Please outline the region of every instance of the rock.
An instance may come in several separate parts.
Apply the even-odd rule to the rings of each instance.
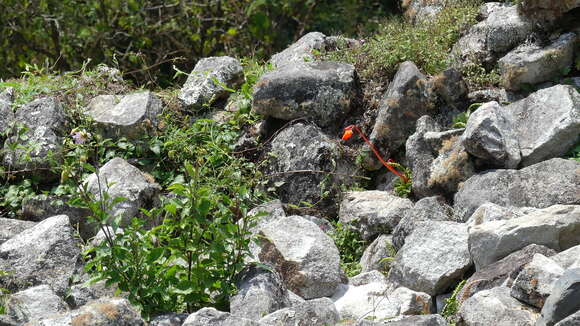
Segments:
[[[545,47],[532,44],[525,44],[518,47],[507,54],[498,61],[499,71],[501,75],[501,85],[507,89],[512,90],[518,90],[527,85],[532,85],[551,80],[561,74],[564,69],[572,66],[574,57],[574,48],[577,38],[575,33],[567,33],[561,35],[557,40]]]
[[[293,307],[294,307],[307,301],[293,292],[288,290],[288,294],[290,302],[290,306]]]
[[[414,206],[409,199],[398,197],[387,192],[377,191],[352,191],[346,193],[339,209],[339,222],[345,225],[349,225],[361,235],[363,239],[369,241],[381,234],[389,234],[397,225],[406,211]]]
[[[264,326],[263,324],[252,320],[236,316],[226,312],[219,311],[214,308],[203,308],[192,314],[190,314],[184,322],[182,326]]]
[[[487,202],[506,207],[524,207],[545,208],[557,204],[580,204],[580,196],[578,196],[578,186],[580,182],[580,162],[556,158],[533,165],[520,170],[494,170],[472,176],[463,185],[455,195],[454,203],[454,213],[458,220],[466,221],[478,207]]]
[[[182,326],[182,325],[189,315],[188,314],[180,313],[182,314],[174,313],[169,313],[171,314],[161,315],[154,318],[149,322],[149,326]]]
[[[312,52],[313,50],[320,51],[324,49],[326,45],[326,35],[319,32],[310,32],[302,37],[286,49],[279,53],[275,54],[271,57],[270,61],[274,67],[279,68],[289,64],[300,63],[310,61],[314,61],[315,58]]]
[[[14,320],[20,323],[25,323],[32,320],[39,319],[58,313],[65,312],[68,310],[65,302],[58,296],[54,292],[48,285],[40,285],[9,295],[8,299],[5,304],[7,314]]]
[[[70,225],[68,216],[60,215],[49,218],[22,232],[0,245],[0,270],[7,272],[6,276],[0,279],[0,288],[5,288],[11,291],[17,291],[41,284],[49,284],[59,296],[64,296],[68,287],[68,282],[74,271],[75,265],[81,254],[80,243],[74,236],[74,232]]]
[[[517,6],[496,6],[491,10],[486,13],[487,17],[482,21],[471,27],[468,33],[459,39],[452,49],[452,56],[454,63],[458,66],[482,65],[490,67],[494,65],[496,60],[525,40],[534,30],[534,24],[523,16],[519,15]]]
[[[358,174],[356,166],[353,159],[345,157],[338,144],[327,136],[317,127],[309,124],[297,123],[281,131],[274,139],[271,144],[271,150],[268,155],[270,165],[266,167],[270,185],[276,188],[276,193],[282,202],[303,206],[303,202],[314,204],[316,208],[331,216],[336,214],[337,208],[336,196],[341,192],[340,185],[346,186],[351,185],[355,182],[354,176]]]
[[[574,268],[566,271],[554,284],[552,292],[545,302],[541,312],[541,317],[537,325],[540,326],[551,326],[580,310],[580,268]]]
[[[399,250],[391,267],[388,278],[390,282],[399,286],[404,286],[416,291],[425,292],[432,296],[444,293],[457,283],[472,265],[467,245],[467,239],[468,233],[466,225],[461,223],[436,221],[418,222],[413,232],[407,238],[403,247]]]
[[[580,244],[580,205],[555,205],[548,208],[539,210],[518,218],[508,220],[492,221],[475,226],[469,229],[469,251],[474,262],[477,270],[504,257],[513,252],[533,243],[546,246],[557,251],[561,251]]]
[[[275,221],[265,226],[260,232],[261,250],[258,256],[261,262],[273,265],[280,274],[288,289],[306,299],[318,298],[334,294],[341,279],[340,259],[338,250],[332,239],[322,232],[317,225],[298,216],[289,216]]]
[[[523,302],[541,309],[546,299],[552,291],[553,285],[562,275],[565,271],[557,263],[541,254],[535,254],[531,262],[524,267],[515,280],[511,289],[511,296]]]
[[[580,268],[580,245],[578,245],[561,252],[551,257],[551,259],[564,269]]]
[[[492,167],[514,169],[517,167],[521,159],[519,143],[514,128],[510,123],[505,111],[497,102],[489,102],[484,104],[471,114],[461,140],[463,145],[468,153],[484,161],[488,165]]]
[[[483,204],[478,208],[475,211],[471,216],[466,223],[471,227],[485,223],[485,222],[501,220],[507,220],[520,217],[535,211],[538,209],[527,207],[503,207],[493,203],[488,202]]]
[[[110,212],[111,217],[122,215],[121,226],[129,225],[132,218],[139,216],[140,208],[150,208],[156,204],[160,190],[160,186],[147,177],[137,168],[120,158],[114,158],[98,169],[99,176],[95,173],[92,174],[84,181],[88,191],[94,195],[96,200],[100,200],[101,196],[101,191],[108,194],[110,200],[120,197],[128,199],[114,205]],[[149,223],[156,224],[154,220]]]
[[[306,118],[311,120],[321,127],[333,129],[338,127],[349,112],[358,90],[358,79],[353,65],[335,62],[305,62],[286,65],[277,70],[264,74],[254,87],[252,110],[267,117],[272,117],[284,120],[292,120],[300,118]]]
[[[3,135],[7,130],[10,124],[14,119],[14,113],[12,108],[14,92],[14,87],[6,87],[0,94],[0,139],[3,139]]]
[[[421,73],[414,63],[407,61],[401,63],[397,72],[381,100],[377,118],[369,139],[379,150],[385,153],[387,157],[399,148],[413,132],[416,120],[425,115],[434,115],[437,111],[433,102],[434,94],[427,94],[427,77]],[[373,170],[379,169],[382,165],[373,155],[370,149],[365,149],[365,155],[367,158],[366,167]]]
[[[255,219],[255,225],[251,226],[249,229],[252,234],[254,234],[258,232],[260,228],[266,225],[271,222],[283,217],[286,217],[282,202],[278,199],[259,205],[248,212],[248,216]]]
[[[125,137],[129,139],[138,139],[147,134],[151,134],[157,130],[157,126],[159,122],[158,116],[163,110],[161,99],[149,91],[144,91],[123,96],[109,95],[101,95],[94,98],[89,103],[86,114],[94,120],[104,136],[108,138],[116,139],[120,137]]]
[[[442,0],[429,1],[415,0],[409,1],[403,1],[402,5],[404,12],[405,17],[412,23],[422,23],[426,22],[435,18],[440,11],[444,8],[448,1]]]
[[[126,325],[137,326],[142,326],[146,325],[145,321],[141,318],[138,310],[129,303],[128,300],[121,298],[104,298],[90,303],[78,309],[59,315],[55,315],[36,321],[26,324],[26,326],[122,326]]]
[[[403,217],[393,232],[393,245],[396,250],[398,250],[404,245],[406,237],[411,234],[415,227],[416,223],[423,221],[453,221],[453,212],[451,207],[447,205],[442,197],[435,196],[423,198],[415,203],[412,209],[406,211]]]
[[[580,139],[580,102],[580,94],[573,86],[565,85],[558,85],[545,89],[540,90],[521,100],[503,108],[511,115],[511,123],[514,128],[520,146],[522,159],[521,166],[529,166],[548,159],[561,156],[568,152]]]
[[[401,316],[385,321],[387,326],[447,326],[448,324],[446,320],[441,315],[433,314],[428,315],[406,316]],[[381,323],[380,325],[385,325],[385,324]]]
[[[396,252],[392,244],[392,237],[383,234],[378,236],[365,250],[360,260],[361,271],[362,273],[369,272],[375,270],[383,272],[387,272],[391,264],[383,259],[390,257],[394,257]]]
[[[92,301],[108,297],[128,297],[128,293],[122,292],[114,285],[107,286],[105,280],[94,283],[89,282],[91,278],[89,274],[82,272],[77,272],[73,278],[74,282],[70,287],[70,291],[68,291],[65,300],[70,307],[74,309],[82,307]],[[120,293],[116,294],[118,290]]]
[[[409,168],[413,171],[412,186],[413,193],[417,198],[427,197],[432,195],[432,190],[427,185],[431,172],[431,165],[436,156],[431,146],[425,139],[425,134],[428,132],[438,132],[441,128],[435,120],[429,116],[423,116],[417,120],[416,128],[416,132],[407,139],[406,146],[406,158],[409,163]]]
[[[565,13],[580,6],[580,1],[576,0],[550,1],[551,0],[523,0],[520,4],[520,11],[526,16],[536,21],[543,23],[548,23],[556,21],[559,18]]]
[[[516,299],[510,296],[510,289],[506,287],[497,287],[492,289],[479,292],[464,302],[459,311],[459,325],[474,326],[503,325],[534,325],[539,315],[534,309],[521,303]]]
[[[0,315],[0,326],[19,326],[22,324],[13,320],[7,315]]]
[[[557,253],[553,250],[541,245],[530,244],[522,249],[514,252],[502,259],[486,266],[474,273],[466,282],[464,286],[457,295],[458,301],[461,303],[480,291],[489,290],[503,285],[508,287],[512,287],[514,281],[524,266],[530,262],[535,254],[541,254],[545,256],[552,256]]]
[[[21,126],[26,128],[26,132],[20,136],[11,135],[6,141],[4,145],[5,155],[4,153],[3,164],[11,170],[22,170],[31,169],[37,171],[31,171],[32,175],[39,175],[44,180],[55,177],[46,171],[50,166],[50,160],[60,160],[62,148],[63,137],[65,132],[66,120],[65,114],[61,104],[55,97],[44,97],[31,102],[19,108],[16,112],[14,120],[16,127]],[[17,145],[25,147],[11,150],[12,145]]]
[[[494,101],[503,104],[508,104],[522,99],[524,97],[516,93],[508,92],[502,88],[486,88],[488,89],[476,90],[473,91],[468,94],[468,99],[470,103],[485,103]]]
[[[416,292],[404,287],[400,287],[392,292],[388,291],[388,285],[387,280],[384,275],[377,271],[374,271],[366,273],[360,274],[351,279],[350,284],[342,284],[336,294],[331,298],[342,318],[360,319],[369,318],[376,320],[388,319],[400,315],[406,315],[430,313],[433,308],[431,298],[428,294],[420,292]]]
[[[214,104],[217,101],[225,98],[231,93],[224,86],[231,89],[235,89],[242,83],[244,78],[242,64],[236,59],[225,55],[220,57],[210,57],[199,60],[188,77],[178,96],[179,101],[185,109],[194,111],[201,109],[205,106]]]
[[[21,232],[34,226],[36,223],[28,221],[24,221],[15,219],[4,218],[0,218],[0,245]]]
[[[234,296],[230,298],[230,310],[233,315],[253,320],[257,320],[265,315],[286,307],[290,306],[290,303],[287,289],[279,275],[275,272],[255,265],[250,265],[243,270],[238,276],[239,280],[235,283],[238,291]]]
[[[285,308],[272,313],[260,319],[260,324],[263,325],[288,326],[301,325],[323,326],[328,325],[335,325],[340,319],[339,314],[331,300],[327,298],[318,298],[320,299],[309,300],[296,306],[289,308]]]
[[[575,313],[572,314],[555,324],[555,326],[575,326],[580,325],[580,310]]]

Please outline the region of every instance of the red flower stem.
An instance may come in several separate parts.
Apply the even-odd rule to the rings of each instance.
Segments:
[[[400,173],[395,169],[387,162],[383,159],[373,144],[369,141],[361,130],[355,124],[354,128],[361,137],[369,146],[375,155],[383,165],[393,173],[399,177],[404,183],[408,183],[408,178]]]

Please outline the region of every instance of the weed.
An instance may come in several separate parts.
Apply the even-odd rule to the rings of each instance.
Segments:
[[[482,103],[474,103],[470,105],[466,111],[459,114],[453,118],[453,121],[452,128],[465,128],[469,119],[470,115],[482,105],[484,104]]]
[[[459,307],[459,303],[457,300],[457,296],[465,284],[466,280],[462,280],[457,286],[452,293],[451,297],[447,299],[446,298],[446,303],[441,312],[441,316],[448,318],[454,315],[458,312]]]
[[[394,193],[398,196],[403,198],[407,198],[411,195],[412,191],[412,173],[411,169],[399,165],[399,169],[404,172],[403,173],[404,177],[405,175],[405,179],[400,178],[395,182],[394,189]]]
[[[335,228],[330,234],[330,236],[334,241],[339,251],[341,260],[341,266],[348,277],[355,276],[361,272],[361,267],[359,262],[368,244],[362,238],[360,234],[352,229],[348,225],[344,225],[339,222],[333,223]]]

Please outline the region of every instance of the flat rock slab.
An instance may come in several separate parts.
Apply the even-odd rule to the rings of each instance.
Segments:
[[[541,312],[541,317],[538,322],[538,326],[551,326],[580,310],[580,268],[574,268],[566,271],[554,284],[552,292],[545,302]]]
[[[391,283],[417,291],[424,292],[432,296],[444,293],[460,280],[465,272],[472,266],[472,261],[469,255],[467,244],[468,231],[466,225],[462,223],[434,221],[419,222],[412,233],[407,238],[403,247],[399,250],[391,267],[388,278]]]
[[[302,302],[294,306],[282,309],[265,316],[259,320],[261,325],[291,326],[300,325],[318,326],[335,325],[340,319],[339,314],[332,301],[328,298],[320,298]]]
[[[288,289],[306,299],[311,299],[334,295],[341,278],[342,272],[340,266],[340,260],[339,253],[332,239],[325,234],[316,224],[298,216],[289,216],[275,221],[265,226],[260,232],[261,250],[258,256],[261,262],[273,265],[281,276]]]
[[[477,270],[502,258],[513,252],[532,244],[543,245],[557,251],[565,250],[580,244],[580,205],[556,205],[551,207],[535,211],[527,215],[513,219],[487,222],[473,227],[469,229],[469,251]]]
[[[516,299],[510,296],[510,289],[506,287],[497,287],[492,289],[479,292],[463,303],[459,310],[460,325],[473,326],[504,325],[526,325],[533,326],[540,315],[536,310],[523,304]]]
[[[335,62],[304,62],[286,65],[277,70],[264,74],[254,87],[252,110],[265,116],[285,120],[291,120],[301,118],[306,118],[311,120],[321,127],[337,128],[349,112],[358,90],[358,79],[353,65]]]
[[[67,216],[60,215],[49,218],[22,232],[0,245],[0,270],[7,272],[7,276],[0,278],[0,287],[15,291],[23,290],[32,286],[44,284],[49,284],[60,297],[65,295],[68,288],[69,280],[74,273],[77,261],[81,254],[80,243],[76,238]]]
[[[552,291],[554,283],[563,275],[564,269],[552,260],[541,254],[535,254],[531,262],[525,266],[514,281],[511,291],[511,296],[525,303],[541,309],[544,304],[546,299]]]
[[[327,36],[319,32],[310,32],[303,36],[297,41],[284,50],[272,56],[270,60],[273,66],[278,68],[289,64],[310,61],[314,61],[314,57],[313,50],[319,51],[324,50]]]
[[[476,209],[484,203],[489,202],[503,206],[527,207],[544,208],[558,204],[580,204],[580,194],[579,190],[580,180],[580,162],[556,158],[518,170],[492,170],[473,176],[467,180],[455,195],[454,203],[454,213],[459,221],[467,221]]]
[[[40,285],[10,295],[5,305],[7,314],[14,320],[21,323],[25,323],[32,320],[41,319],[54,314],[65,312],[69,309],[66,304],[48,285]]]
[[[14,236],[32,227],[36,224],[35,222],[18,220],[16,219],[0,218],[0,245],[8,240]]]

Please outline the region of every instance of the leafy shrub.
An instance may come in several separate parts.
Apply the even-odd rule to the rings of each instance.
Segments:
[[[355,276],[361,272],[360,260],[368,243],[363,240],[358,232],[355,231],[347,225],[337,222],[334,225],[335,229],[330,234],[330,236],[333,240],[339,251],[341,260],[341,267],[345,272],[348,277]]]
[[[449,318],[456,314],[457,314],[459,307],[459,303],[457,299],[457,296],[461,290],[464,286],[466,282],[467,281],[463,280],[457,286],[452,293],[451,297],[447,299],[446,300],[445,304],[440,314],[444,317]]]
[[[5,305],[6,295],[8,292],[8,290],[3,288],[0,288],[0,315],[6,313],[6,309]],[[7,273],[4,271],[0,270],[0,277],[2,277],[6,276]]]

